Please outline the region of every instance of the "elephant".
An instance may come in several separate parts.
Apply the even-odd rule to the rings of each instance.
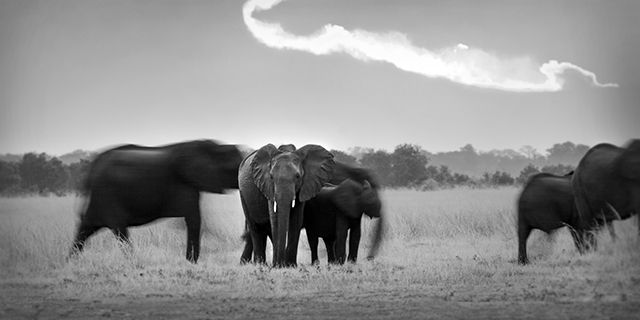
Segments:
[[[539,173],[530,177],[519,197],[517,203],[518,213],[517,217],[518,235],[518,263],[523,264],[529,263],[526,250],[527,239],[534,228],[549,233],[564,226],[569,226],[576,246],[581,253],[584,247],[582,240],[578,235],[582,227],[579,214],[576,208],[571,183],[573,172],[563,176],[559,176],[548,173]]]
[[[238,189],[237,175],[242,157],[236,146],[219,144],[210,140],[195,140],[159,147],[149,147],[134,145],[125,145],[108,150],[97,156],[91,165],[85,184],[88,194],[88,204],[85,203],[86,210],[82,213],[71,251],[71,256],[81,252],[87,239],[104,226],[111,229],[118,239],[130,246],[127,227],[140,226],[160,218],[173,217],[184,217],[187,228],[187,260],[196,263],[199,257],[201,220],[200,203],[200,192],[222,193],[227,189]]]
[[[328,184],[337,185],[348,179],[353,180],[361,184],[368,183],[371,187],[371,192],[375,193],[375,197],[378,198],[378,192],[380,185],[374,173],[370,170],[335,161],[334,171]],[[374,259],[379,249],[381,243],[383,223],[383,219],[376,219],[373,223],[374,226],[372,246],[367,258],[370,260]],[[241,263],[250,262],[253,251],[253,245],[247,228],[242,237],[246,243],[241,260]],[[291,145],[285,145],[278,148],[283,151],[287,150],[291,151],[295,150],[295,147]],[[267,236],[271,237],[270,232]]]
[[[270,237],[273,244],[273,263],[274,267],[297,266],[297,250],[305,202],[315,196],[332,177],[335,163],[333,155],[322,146],[310,144],[297,149],[292,145],[285,145],[277,148],[272,144],[268,144],[248,155],[240,164],[238,180],[241,202],[245,217],[246,227],[251,241],[245,236],[245,246],[240,262],[249,262],[253,252],[255,263],[266,263],[266,238]]]
[[[351,165],[340,162],[336,162],[334,173],[330,181],[331,184],[338,185],[347,179],[351,179],[361,184],[364,184],[366,180],[372,187],[372,191],[376,193],[376,198],[381,186],[376,175],[372,170]],[[381,218],[373,220],[373,233],[372,246],[367,257],[368,260],[373,260],[379,250],[382,240],[383,226],[385,222],[384,216],[381,212]]]
[[[635,139],[630,141],[626,147],[619,147],[609,144],[599,144],[589,149],[580,161],[572,178],[572,185],[576,206],[579,213],[584,230],[596,231],[604,224],[613,220],[626,219],[640,212],[640,139]],[[593,232],[585,232],[583,236],[587,245],[592,249],[596,249],[596,241]],[[640,222],[638,232],[640,236]]]
[[[349,250],[348,261],[356,263],[361,231],[361,220],[363,213],[372,218],[381,218],[381,202],[377,190],[373,189],[370,183],[365,180],[363,185],[351,179],[346,179],[338,185],[329,185],[324,187],[321,192],[307,202],[304,209],[303,227],[305,228],[311,251],[311,264],[318,263],[318,237],[322,238],[327,249],[328,263],[344,264],[345,259],[347,234],[349,231]],[[374,237],[379,238],[380,234]]]

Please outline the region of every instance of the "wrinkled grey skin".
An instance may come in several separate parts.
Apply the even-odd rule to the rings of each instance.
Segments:
[[[572,179],[572,184],[576,205],[581,218],[583,230],[597,230],[606,222],[619,219],[626,219],[640,212],[640,140],[636,139],[631,141],[628,146],[622,148],[608,144],[600,144],[591,148],[579,162]],[[596,249],[596,241],[593,232],[584,232],[585,244],[592,249]]]
[[[241,201],[246,220],[246,228],[251,239],[246,239],[245,247],[240,262],[248,262],[254,253],[254,263],[266,263],[266,238],[271,237],[273,245],[273,266],[280,267],[297,265],[297,250],[305,202],[314,197],[332,177],[334,164],[333,155],[324,148],[317,145],[308,145],[296,150],[292,144],[277,148],[270,143],[252,153],[241,163],[238,177]]]
[[[519,197],[517,205],[518,209],[518,263],[523,264],[529,263],[526,250],[527,239],[533,229],[538,229],[548,233],[564,226],[570,227],[574,242],[579,251],[583,252],[582,238],[578,236],[582,229],[579,215],[575,205],[571,183],[572,175],[558,176],[548,173],[541,173],[531,176]]]
[[[223,193],[225,189],[238,189],[237,176],[242,156],[234,145],[221,145],[209,140],[200,140],[181,143],[160,147],[146,147],[134,145],[126,145],[103,152],[93,161],[86,182],[86,189],[90,193],[85,212],[81,216],[71,254],[75,254],[83,250],[84,245],[88,238],[103,227],[111,229],[118,239],[130,245],[127,228],[146,224],[160,218],[175,217],[184,217],[187,228],[187,248],[186,259],[195,263],[199,258],[201,215],[199,204],[200,192]]]
[[[372,218],[381,218],[381,203],[376,190],[372,188],[369,182],[365,180],[364,185],[348,178],[338,185],[325,186],[321,192],[307,202],[305,206],[303,227],[305,228],[311,251],[312,263],[318,263],[318,238],[322,238],[326,246],[329,263],[343,264],[345,260],[347,234],[349,234],[349,252],[348,261],[356,263],[361,231],[361,219],[364,213]],[[374,237],[379,238],[380,234]]]

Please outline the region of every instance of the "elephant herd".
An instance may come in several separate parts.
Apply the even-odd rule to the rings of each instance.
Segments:
[[[298,149],[292,145],[266,145],[243,158],[236,146],[219,144],[209,140],[197,140],[160,147],[122,146],[105,151],[94,159],[84,183],[86,205],[81,215],[70,255],[78,255],[89,237],[102,228],[109,228],[119,240],[130,245],[127,227],[142,225],[164,217],[184,217],[187,228],[187,260],[196,263],[199,257],[201,217],[200,206],[200,192],[221,193],[228,189],[238,189],[245,219],[244,246],[240,262],[266,263],[266,246],[268,237],[273,245],[273,265],[277,267],[296,266],[300,230],[305,228],[311,252],[312,264],[318,261],[318,238],[326,244],[328,263],[356,262],[363,214],[375,219],[373,226],[373,242],[367,258],[373,259],[380,247],[383,221],[382,207],[378,192],[380,187],[373,171],[336,162],[329,151],[318,145],[306,145]],[[640,140],[634,140],[625,148],[605,144],[597,145],[588,151],[572,174],[559,176],[543,173],[530,177],[518,200],[518,263],[527,264],[526,241],[533,228],[548,232],[563,226],[570,226],[575,244],[580,252],[595,247],[594,231],[614,219],[626,219],[640,210]],[[347,257],[347,236],[350,249]]]
[[[640,212],[640,140],[633,140],[625,147],[619,147],[608,144],[599,144],[591,148],[583,157],[574,171],[564,176],[557,176],[546,173],[540,173],[531,177],[523,189],[518,200],[518,262],[522,264],[528,263],[526,248],[527,239],[533,229],[538,229],[548,233],[563,226],[569,226],[575,244],[579,252],[596,248],[595,234],[603,225],[607,225],[613,237],[616,237],[610,222],[614,220],[626,219]],[[638,232],[640,236],[640,222]]]
[[[87,239],[101,228],[109,228],[119,240],[130,246],[127,227],[146,224],[160,218],[184,217],[187,229],[187,260],[196,263],[199,257],[201,219],[200,192],[221,193],[228,189],[239,189],[241,202],[246,221],[245,246],[240,261],[266,263],[265,251],[267,238],[271,239],[273,246],[273,265],[278,266],[296,266],[298,242],[302,227],[306,228],[314,263],[317,259],[318,238],[322,238],[327,248],[329,263],[344,263],[346,254],[346,239],[349,232],[349,261],[356,261],[360,236],[360,224],[363,213],[376,218],[382,218],[377,179],[369,170],[336,163],[331,153],[319,145],[307,145],[297,149],[292,145],[276,146],[269,144],[253,152],[243,159],[236,146],[219,144],[208,140],[185,142],[162,147],[122,146],[105,151],[94,159],[84,183],[88,203],[81,215],[70,255],[76,255],[82,250]],[[381,242],[382,222],[378,219],[374,226],[374,240],[369,257],[375,256]]]

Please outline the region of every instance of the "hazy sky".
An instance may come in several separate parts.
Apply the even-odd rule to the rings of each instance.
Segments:
[[[432,152],[456,150],[468,143],[480,150],[514,148],[529,144],[542,153],[555,143],[567,141],[592,145],[602,142],[622,144],[640,133],[640,1],[560,1],[518,0],[493,1],[313,0],[286,0],[268,8],[267,1],[111,0],[0,0],[0,153],[46,152],[57,156],[77,149],[94,150],[121,143],[156,145],[191,139],[209,138],[256,148],[268,143],[321,144],[328,148],[344,150],[357,146],[391,150],[401,143],[415,143]]]

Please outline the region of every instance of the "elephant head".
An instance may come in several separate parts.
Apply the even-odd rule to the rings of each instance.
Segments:
[[[366,179],[362,185],[350,179],[347,179],[335,188],[334,192],[336,205],[349,219],[356,219],[361,217],[363,213],[372,218],[381,218],[381,203],[376,190],[372,188],[371,184]]]
[[[640,138],[632,141],[622,154],[620,156],[617,161],[618,161],[616,167],[620,176],[624,179],[629,180],[635,182],[636,185],[640,185]]]
[[[202,140],[179,144],[173,154],[173,158],[172,162],[178,176],[183,182],[197,190],[212,193],[223,193],[225,189],[238,189],[238,168],[243,158],[235,145],[221,145],[209,140]]]
[[[634,203],[630,203],[632,214],[640,214],[640,139],[632,140],[619,158],[616,167],[619,175],[622,179],[628,185],[627,196]],[[640,235],[640,224],[638,234]],[[619,219],[620,214],[617,215]]]
[[[640,140],[636,139],[631,141],[626,147],[619,147],[609,144],[599,144],[591,148],[580,161],[572,178],[572,188],[581,221],[585,242],[585,247],[595,249],[596,242],[592,232],[585,231],[596,230],[612,220],[626,219],[640,212]],[[638,231],[640,235],[640,225]]]
[[[304,202],[314,197],[331,178],[334,164],[333,155],[324,148],[317,145],[308,145],[296,150],[293,144],[277,148],[271,143],[257,150],[250,165],[250,169],[255,185],[268,201],[269,220],[271,227],[274,255],[274,265],[295,264],[299,234],[302,222],[302,213]]]

